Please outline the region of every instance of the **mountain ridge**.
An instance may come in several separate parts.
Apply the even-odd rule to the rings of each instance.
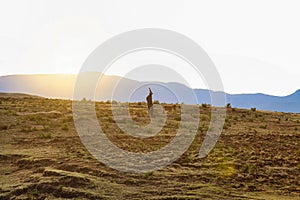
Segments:
[[[260,110],[264,110],[300,113],[300,89],[291,94],[284,96],[278,96],[261,93],[251,93],[233,94],[217,91],[212,91],[205,89],[193,89],[183,84],[174,82],[165,83],[159,82],[141,82],[134,80],[117,76],[104,75],[97,71],[98,75],[103,75],[103,79],[99,83],[100,86],[105,85],[105,87],[96,87],[95,100],[105,100],[113,98],[118,101],[144,101],[148,91],[148,87],[151,87],[154,92],[154,98],[161,102],[172,103],[199,103],[197,104],[206,103],[211,104],[210,96],[213,94],[222,93],[226,95],[227,103],[230,103],[232,107],[245,108],[250,108],[255,107]],[[77,74],[45,74],[31,75],[25,74],[23,75],[10,75],[0,76],[0,92],[13,93],[22,93],[52,98],[72,99]],[[193,91],[197,98],[197,102],[192,101],[188,98],[188,94]],[[178,98],[171,91],[181,93],[183,97],[182,101],[178,102]],[[118,87],[114,88],[117,83],[119,83]],[[129,97],[129,92],[133,96]],[[135,87],[135,91],[131,89]],[[92,97],[86,97],[91,99]]]

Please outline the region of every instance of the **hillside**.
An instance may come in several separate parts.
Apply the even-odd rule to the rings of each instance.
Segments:
[[[104,75],[103,78],[96,88],[95,93],[95,99],[99,101],[104,100],[110,100],[112,96],[114,100],[121,101],[128,101],[133,102],[144,101],[148,91],[148,87],[152,88],[154,92],[154,98],[161,102],[172,103],[179,103],[183,102],[189,104],[195,103],[188,95],[192,91],[196,94],[198,104],[206,103],[211,104],[210,94],[215,92],[203,89],[192,89],[180,83],[162,83],[140,82],[116,76],[110,76]],[[41,96],[51,98],[72,99],[76,79],[76,75],[52,75],[20,75],[4,76],[0,77],[0,92],[17,93],[23,93]],[[287,96],[281,97],[262,94],[226,94],[227,102],[231,104],[234,107],[248,109],[254,107],[260,110],[300,113],[300,89],[293,94]],[[89,79],[86,80],[86,85],[81,86],[82,94],[89,86]],[[174,91],[181,94],[183,98],[178,100],[172,91]],[[100,75],[100,73],[91,73],[91,76],[95,76]],[[85,97],[92,100],[94,97]]]
[[[219,141],[211,153],[205,159],[199,159],[198,154],[200,146],[209,124],[211,108],[204,105],[199,107],[201,121],[194,141],[190,147],[178,160],[161,170],[139,174],[123,173],[110,168],[95,159],[86,149],[81,142],[75,130],[71,107],[72,102],[68,100],[14,97],[4,94],[0,94],[0,199],[152,199],[251,199],[255,200],[268,199],[299,199],[300,193],[300,114],[258,111],[253,111],[246,109],[227,108],[226,122]],[[147,152],[156,150],[167,144],[173,137],[178,127],[180,109],[179,105],[164,105],[168,117],[165,126],[158,135],[144,139],[136,138],[123,133],[114,122],[111,112],[110,103],[97,102],[96,107],[97,117],[108,138],[116,145],[123,149],[133,152]],[[144,126],[149,122],[145,103],[139,104],[133,102],[130,106],[130,114],[137,124]],[[122,106],[120,103],[112,106]]]

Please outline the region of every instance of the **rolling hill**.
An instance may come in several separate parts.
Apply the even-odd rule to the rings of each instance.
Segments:
[[[148,91],[147,87],[151,87],[154,92],[154,99],[159,101],[169,103],[184,103],[191,104],[196,102],[191,100],[189,95],[192,91],[196,95],[198,104],[206,103],[211,104],[210,95],[215,92],[204,89],[192,89],[180,83],[143,82],[133,80],[117,76],[113,76],[103,75],[103,77],[96,88],[95,97],[96,100],[106,100],[113,99],[119,101],[129,101],[131,102],[144,101]],[[68,74],[64,75],[50,74],[45,74],[43,75],[18,75],[0,76],[0,92],[13,93],[24,93],[33,95],[37,95],[50,98],[73,99],[73,93],[76,80],[76,75],[72,75]],[[230,103],[232,107],[245,108],[250,108],[254,107],[260,110],[266,110],[284,112],[289,112],[300,113],[300,89],[294,93],[283,97],[267,95],[259,93],[255,94],[225,94],[228,103]],[[89,80],[87,80],[85,85],[80,88],[83,93],[89,85]],[[181,94],[181,98],[179,100],[175,95],[176,93]],[[90,75],[94,77],[101,74],[90,73]],[[94,98],[87,96],[89,100]]]

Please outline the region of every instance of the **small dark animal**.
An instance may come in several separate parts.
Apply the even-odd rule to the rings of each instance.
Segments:
[[[146,97],[148,108],[148,113],[151,117],[153,114],[153,106],[152,97],[153,93],[149,87],[149,93],[147,97]]]

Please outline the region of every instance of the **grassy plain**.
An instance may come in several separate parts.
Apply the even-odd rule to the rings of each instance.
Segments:
[[[157,171],[140,174],[123,173],[110,168],[98,161],[89,153],[81,142],[76,132],[72,114],[72,102],[68,100],[49,99],[17,94],[0,94],[0,199],[158,199],[300,199],[300,114],[261,111],[233,108],[227,108],[226,120],[222,134],[217,144],[211,153],[204,159],[198,159],[199,149],[208,127],[210,119],[211,106],[200,105],[200,122],[196,137],[188,150],[175,162],[163,169]],[[176,133],[180,119],[180,105],[164,105],[168,118],[166,124],[160,133],[154,137],[142,139],[129,136],[122,132],[114,122],[111,111],[109,102],[96,102],[97,117],[108,138],[116,145],[123,149],[134,152],[147,152],[157,150],[170,142]],[[130,114],[137,124],[144,125],[150,122],[147,112],[147,106],[143,103],[131,103],[130,108]]]

